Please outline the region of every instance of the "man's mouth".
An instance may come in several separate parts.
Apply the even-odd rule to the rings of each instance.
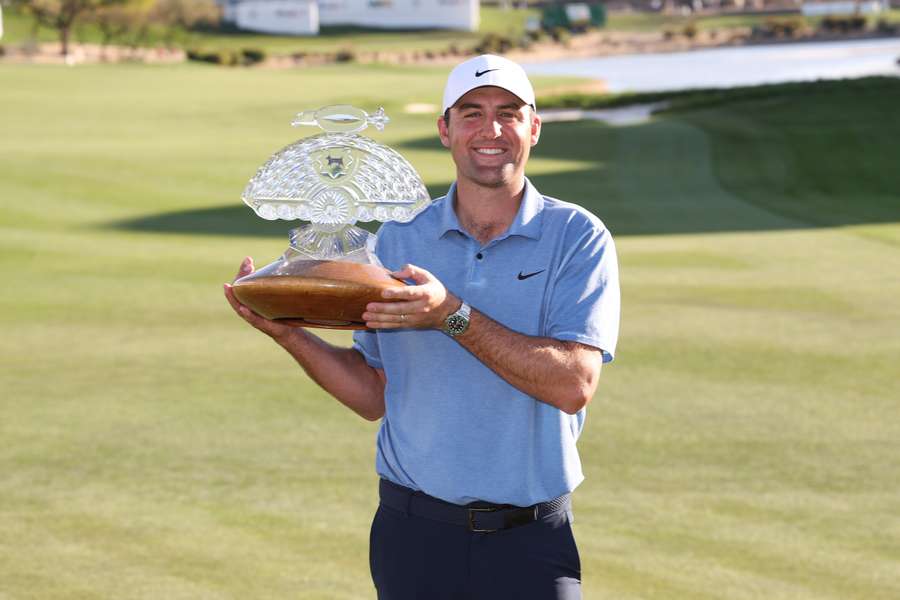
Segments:
[[[506,151],[501,148],[475,148],[475,152],[480,154],[489,155],[496,155],[501,154]]]

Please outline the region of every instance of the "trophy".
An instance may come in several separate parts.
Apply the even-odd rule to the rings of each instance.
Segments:
[[[366,329],[361,318],[367,304],[374,301],[386,302],[380,295],[384,289],[406,285],[392,277],[374,253],[376,235],[354,225],[358,222],[410,221],[431,202],[424,183],[414,169],[399,153],[358,133],[373,124],[380,132],[389,121],[382,108],[372,114],[348,105],[338,105],[299,113],[292,126],[315,125],[325,132],[298,141],[277,152],[260,168],[247,185],[242,195],[242,200],[264,219],[303,220],[309,222],[289,231],[289,248],[278,260],[234,282],[233,291],[239,301],[262,316],[296,326],[347,329]]]

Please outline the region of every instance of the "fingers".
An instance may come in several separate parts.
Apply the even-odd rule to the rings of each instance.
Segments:
[[[392,302],[374,302],[367,305],[363,318],[370,328],[383,329],[410,327],[415,328],[431,328],[438,327],[442,320],[436,309],[441,307],[447,296],[446,288],[432,273],[414,265],[408,264],[390,274],[395,278],[403,280],[412,280],[417,285],[389,288],[382,291],[382,297]]]
[[[363,314],[363,319],[366,323],[366,326],[372,329],[418,328],[422,326],[422,313],[375,313],[367,312]]]
[[[418,301],[404,302],[374,303],[369,303],[366,307],[366,311],[363,315],[363,320],[369,320],[370,316],[372,320],[376,320],[382,315],[386,315],[392,317],[403,314],[409,316],[424,312],[428,312],[428,305],[426,300],[416,300]]]
[[[254,272],[254,266],[252,257],[249,256],[244,258],[239,267],[238,273],[235,277],[235,281],[240,278],[250,274],[250,273]]]
[[[231,306],[238,315],[254,327],[270,335],[276,334],[277,327],[273,322],[258,315],[241,303],[235,296],[231,285],[224,284],[224,291],[226,298]]]
[[[411,279],[421,285],[429,282],[435,279],[433,275],[429,271],[411,264],[406,264],[401,270],[391,273],[392,276],[398,279]]]
[[[390,299],[399,301],[404,300],[409,301],[423,299],[429,295],[430,291],[425,285],[418,285],[416,286],[410,286],[393,288],[389,288],[382,291],[382,297],[386,299]]]
[[[435,291],[426,286],[431,283],[439,281],[430,272],[414,265],[408,264],[401,269],[391,273],[392,277],[402,280],[412,279],[417,285],[403,287],[389,288],[383,291],[381,296],[387,299],[406,300],[413,300],[422,299],[427,297]]]
[[[240,303],[234,294],[232,285],[228,284],[224,284],[224,291],[226,298],[233,309],[237,313],[246,320],[250,321],[255,315],[249,308]]]

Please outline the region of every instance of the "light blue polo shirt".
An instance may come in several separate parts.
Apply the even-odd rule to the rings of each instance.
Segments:
[[[387,383],[385,392],[386,410],[377,438],[376,471],[393,482],[459,505],[477,500],[526,506],[558,497],[573,490],[584,479],[576,444],[584,423],[584,409],[574,416],[538,401],[508,384],[450,337],[439,331],[406,329],[355,333],[354,346],[372,367],[384,369]],[[379,232],[376,251],[384,266],[395,271],[408,262],[432,272],[453,293],[506,327],[523,334],[580,342],[603,350],[604,363],[612,360],[617,340],[620,305],[617,261],[613,238],[600,220],[581,207],[540,195],[528,180],[520,209],[508,231],[484,246],[467,234],[460,225],[454,209],[455,186],[409,223],[386,223]]]

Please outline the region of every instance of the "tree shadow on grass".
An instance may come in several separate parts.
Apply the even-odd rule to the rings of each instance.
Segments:
[[[849,199],[827,197],[823,200],[808,190],[796,195],[773,187],[770,193],[759,194],[759,185],[735,194],[721,184],[716,173],[713,153],[705,133],[683,120],[664,120],[629,128],[612,128],[594,122],[556,123],[544,127],[540,144],[533,150],[534,159],[573,161],[565,170],[532,173],[529,177],[542,193],[578,204],[597,214],[616,235],[643,235],[775,230],[900,221],[900,203],[881,202],[879,195]],[[280,221],[268,222],[253,216],[245,205],[234,205],[157,214],[115,223],[113,227],[136,231],[198,234],[282,237],[293,224]],[[427,136],[395,145],[400,152],[445,151],[435,136]],[[431,197],[443,196],[451,182],[429,184]],[[376,230],[378,223],[363,224],[368,230]]]
[[[285,238],[289,229],[300,225],[302,221],[268,221],[256,216],[248,206],[242,203],[234,203],[224,206],[194,209],[155,214],[118,221],[110,224],[113,228],[139,232],[185,234],[267,237]],[[427,187],[432,197],[442,196],[450,185],[446,184]],[[364,229],[375,232],[380,224],[376,222],[356,223]]]

